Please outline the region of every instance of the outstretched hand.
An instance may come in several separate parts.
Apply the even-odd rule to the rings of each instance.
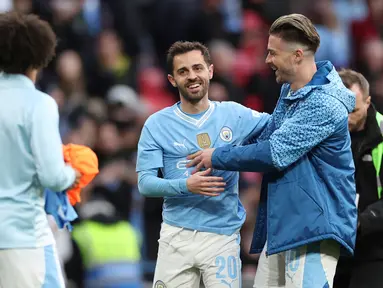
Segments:
[[[211,172],[210,167],[208,170],[202,171],[197,172],[191,176],[187,180],[187,187],[190,192],[194,194],[198,194],[206,196],[217,196],[225,190],[224,186],[226,185],[223,178],[214,176],[208,176]]]
[[[197,152],[188,156],[187,159],[192,161],[190,161],[186,166],[187,167],[192,167],[196,166],[192,173],[193,174],[199,171],[204,168],[208,169],[209,168],[213,168],[212,165],[212,155],[215,149],[213,148],[209,148]]]

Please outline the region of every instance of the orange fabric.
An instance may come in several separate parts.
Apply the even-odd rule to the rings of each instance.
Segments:
[[[70,202],[72,206],[81,201],[80,193],[82,188],[83,188],[89,184],[99,172],[98,165],[98,159],[95,153],[89,148],[85,146],[74,144],[68,144],[63,146],[64,161],[68,163],[82,174],[78,185],[74,188],[67,190],[67,194]]]

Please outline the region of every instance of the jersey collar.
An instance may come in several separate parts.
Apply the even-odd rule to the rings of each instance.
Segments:
[[[185,121],[199,128],[207,121],[213,112],[215,108],[215,106],[210,100],[209,102],[209,107],[204,114],[200,119],[196,119],[190,116],[185,113],[179,108],[178,104],[175,105],[174,114],[175,112],[176,116]]]

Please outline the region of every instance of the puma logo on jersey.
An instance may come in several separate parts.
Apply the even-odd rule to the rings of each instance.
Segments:
[[[186,145],[185,144],[186,139],[184,139],[182,143],[176,142],[176,141],[173,143],[174,147],[180,147],[186,149],[187,149]]]

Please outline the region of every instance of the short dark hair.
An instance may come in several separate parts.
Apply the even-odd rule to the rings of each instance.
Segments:
[[[363,99],[365,99],[369,96],[370,92],[370,87],[369,83],[365,77],[362,74],[350,69],[341,69],[338,73],[344,85],[349,89],[355,84],[359,86],[363,94]]]
[[[171,45],[171,46],[168,51],[167,56],[167,65],[168,73],[172,75],[173,73],[174,65],[173,61],[175,56],[187,53],[195,50],[199,50],[203,56],[206,63],[209,67],[212,63],[210,53],[207,47],[203,44],[199,42],[179,41],[178,41]]]
[[[55,55],[56,42],[56,36],[49,24],[33,14],[25,15],[14,12],[0,13],[0,71],[11,74],[24,74],[29,68],[38,69],[46,67]]]
[[[287,42],[296,42],[304,45],[308,47],[308,49],[314,53],[316,52],[320,44],[320,37],[315,27],[311,21],[305,16],[301,14],[290,14],[283,16],[279,17],[271,26],[269,30],[269,35],[273,35],[277,36],[281,38]]]

